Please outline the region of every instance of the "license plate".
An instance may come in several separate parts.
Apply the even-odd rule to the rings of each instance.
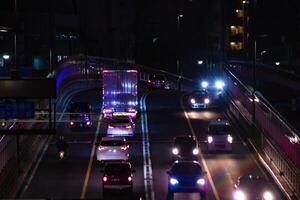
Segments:
[[[215,144],[216,147],[221,148],[225,148],[225,144]]]
[[[114,182],[120,181],[120,179],[116,178],[112,179],[113,183]]]
[[[112,114],[114,115],[112,116],[127,116],[129,114],[125,112],[116,112]]]

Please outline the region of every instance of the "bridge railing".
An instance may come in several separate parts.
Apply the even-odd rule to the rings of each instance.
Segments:
[[[229,107],[234,115],[238,118],[244,118],[250,125],[254,123],[254,129],[248,132],[246,137],[250,139],[269,165],[273,166],[277,171],[279,175],[285,179],[291,189],[293,195],[300,197],[300,159],[299,152],[300,154],[299,133],[294,128],[287,124],[281,115],[258,93],[253,94],[253,90],[245,85],[231,72],[227,70],[225,75],[227,84],[228,93],[234,106]]]

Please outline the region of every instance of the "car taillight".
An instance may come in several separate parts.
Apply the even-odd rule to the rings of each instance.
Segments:
[[[98,149],[99,151],[104,150],[104,147],[99,146]]]
[[[123,146],[122,148],[121,146],[121,150],[127,150],[129,146]]]
[[[148,83],[151,83],[151,80],[148,80]]]
[[[136,109],[132,108],[130,108],[129,107],[128,112],[132,113],[136,112]]]
[[[72,120],[70,123],[71,126],[75,124],[74,123]]]
[[[131,125],[127,125],[126,128],[129,129],[131,128]]]
[[[130,175],[128,178],[129,183],[130,182],[132,181],[132,177]]]
[[[103,182],[107,182],[108,179],[105,175],[103,178]]]
[[[108,128],[114,128],[114,126],[110,125],[108,125]]]
[[[91,123],[92,122],[88,121],[86,123],[87,126],[91,125]]]
[[[165,80],[162,80],[163,83],[165,83]]]

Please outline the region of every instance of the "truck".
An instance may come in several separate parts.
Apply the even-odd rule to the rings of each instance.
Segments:
[[[138,105],[138,89],[137,85],[138,71],[134,69],[129,69],[125,70],[121,69],[104,69],[102,73],[103,83],[103,96],[102,111],[104,119],[111,119],[115,116],[128,116],[135,121],[137,115]]]

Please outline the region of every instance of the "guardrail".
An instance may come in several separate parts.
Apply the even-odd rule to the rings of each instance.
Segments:
[[[277,175],[285,179],[291,191],[291,196],[300,197],[300,173],[299,169],[300,165],[300,156],[299,158],[300,148],[298,136],[291,127],[289,127],[278,113],[273,110],[274,108],[270,107],[267,101],[256,92],[253,97],[253,91],[242,83],[233,73],[227,70],[225,75],[227,84],[228,93],[233,106],[229,107],[230,111],[240,120],[245,119],[250,126],[250,131],[253,127],[255,128],[247,133],[246,137],[250,139],[264,159],[269,165],[274,167],[277,171]],[[255,125],[251,128],[251,123],[253,126],[253,119]]]

